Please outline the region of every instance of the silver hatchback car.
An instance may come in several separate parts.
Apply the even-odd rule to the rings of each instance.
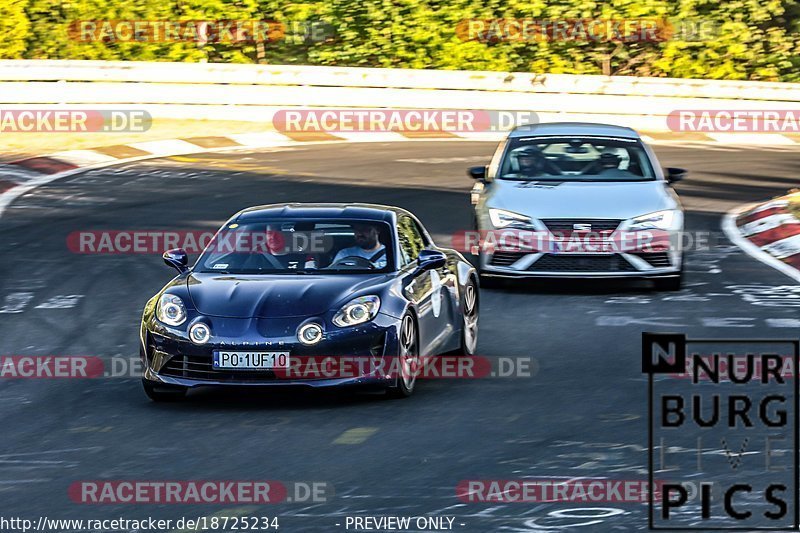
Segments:
[[[500,277],[652,278],[659,289],[680,290],[683,270],[681,248],[684,214],[678,198],[670,184],[686,177],[687,171],[677,168],[661,169],[655,154],[636,131],[626,127],[588,123],[544,123],[517,127],[501,142],[488,166],[470,168],[468,174],[476,181],[471,197],[475,210],[475,233],[468,238],[467,251],[478,255],[482,281],[489,282]]]

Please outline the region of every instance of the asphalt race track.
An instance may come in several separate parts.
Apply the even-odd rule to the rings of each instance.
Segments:
[[[685,331],[690,337],[796,337],[800,296],[793,281],[744,254],[720,234],[721,215],[739,204],[770,198],[796,185],[800,154],[796,149],[738,148],[717,145],[657,146],[662,165],[687,167],[692,173],[677,189],[688,212],[687,230],[711,232],[712,249],[688,251],[686,287],[679,293],[654,293],[645,285],[546,282],[482,291],[479,353],[488,357],[532,358],[533,377],[425,381],[409,400],[389,401],[379,396],[200,390],[180,404],[153,404],[144,396],[138,379],[0,380],[0,504],[9,515],[68,518],[171,517],[237,514],[279,516],[282,531],[345,531],[346,516],[419,515],[454,516],[456,531],[646,530],[646,505],[631,503],[586,504],[518,504],[462,503],[455,494],[461,480],[589,476],[643,480],[647,472],[647,381],[641,373],[640,335],[643,330]],[[494,143],[433,141],[384,144],[314,144],[249,153],[235,152],[150,160],[82,173],[41,187],[16,200],[0,220],[0,238],[4,251],[0,274],[0,355],[91,355],[106,358],[136,358],[137,329],[143,305],[174,274],[157,255],[89,255],[70,252],[66,238],[71,232],[93,230],[213,230],[234,212],[249,205],[295,201],[373,202],[399,205],[416,213],[438,241],[446,242],[454,232],[472,228],[466,167],[488,162]],[[327,502],[225,507],[204,505],[79,505],[68,497],[68,486],[77,480],[247,480],[318,481],[330,483],[335,491]]]

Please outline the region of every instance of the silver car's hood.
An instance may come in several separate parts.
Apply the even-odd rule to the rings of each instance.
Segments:
[[[503,209],[539,218],[594,218],[625,219],[656,211],[675,208],[679,206],[675,196],[664,181],[620,182],[595,183],[591,182],[559,182],[555,183],[497,180],[491,184],[491,191],[487,198],[486,206]]]

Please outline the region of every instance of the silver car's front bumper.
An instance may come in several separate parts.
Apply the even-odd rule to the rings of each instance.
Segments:
[[[485,253],[479,254],[480,274],[501,277],[548,277],[571,278],[639,278],[672,277],[680,274],[682,259],[680,252],[675,251],[645,254],[621,253],[563,254],[511,252],[500,251],[493,254]]]

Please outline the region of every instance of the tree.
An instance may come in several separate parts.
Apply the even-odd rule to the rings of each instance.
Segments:
[[[17,59],[22,57],[26,48],[26,40],[30,27],[30,23],[25,12],[25,0],[5,0],[5,3],[0,4],[0,59]]]

